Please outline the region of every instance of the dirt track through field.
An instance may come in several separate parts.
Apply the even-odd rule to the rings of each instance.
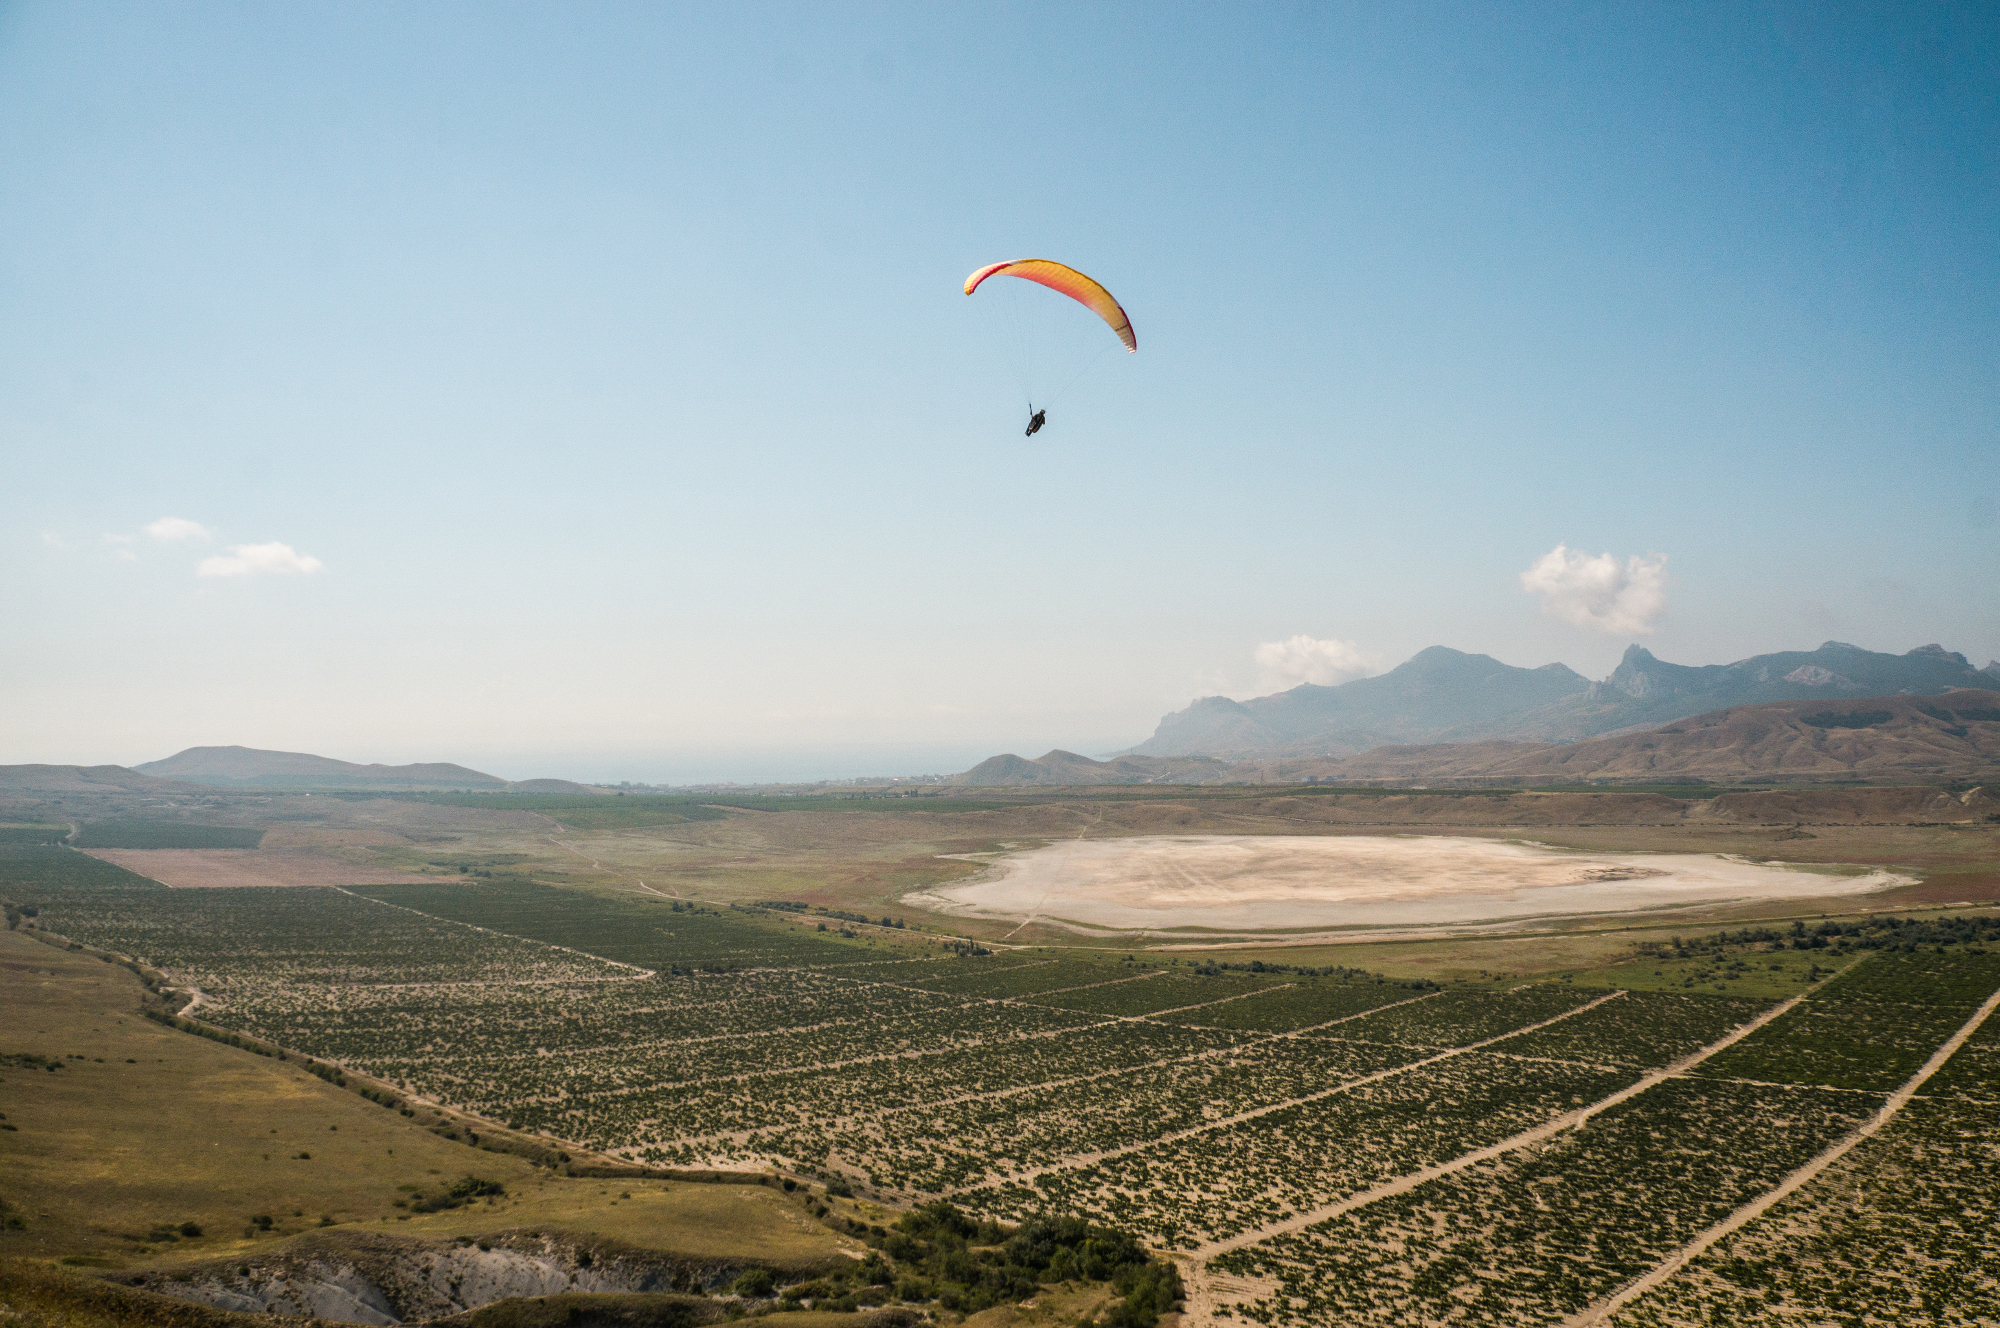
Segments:
[[[1347,1022],[1444,994],[1439,990],[1299,1029],[1275,1033],[1250,1030],[1222,1030],[1246,1035],[1244,1041],[1184,1055],[1054,1080],[1042,1080],[1027,1084],[873,1111],[818,1118],[790,1128],[810,1127],[828,1130],[843,1130],[915,1111],[942,1110],[972,1102],[1001,1100],[1038,1091],[1054,1089],[1244,1053],[1273,1042],[1298,1038]],[[769,1127],[754,1127],[680,1140],[690,1145],[727,1144],[741,1146],[754,1134],[764,1133]],[[798,1071],[809,1074],[820,1066]]]
[[[894,983],[829,975],[837,980],[861,986],[881,987],[916,994],[954,998],[964,1005],[1022,1006],[1059,1012],[1091,1015],[1095,1012],[1039,1003],[1042,997],[1073,991],[1137,981],[1166,974],[1167,970],[1154,970],[1149,972],[1099,983],[1012,996],[981,996],[956,993],[949,990],[915,987]],[[1106,1015],[1090,1027],[1099,1027],[1112,1022],[1146,1022],[1162,1016],[1226,1003],[1290,987],[1297,984],[1287,983],[1189,1005],[1131,1015]]]
[[[682,1087],[695,1087],[718,1083],[736,1083],[795,1074],[836,1070],[885,1061],[915,1059],[927,1056],[960,1052],[969,1048],[1072,1035],[1122,1023],[1147,1022],[1161,1015],[1179,1013],[1232,1002],[1294,987],[1296,983],[1285,983],[1184,1006],[1137,1015],[1113,1016],[1078,1027],[1048,1030],[996,1039],[977,1038],[954,1042],[950,1046],[919,1050],[915,1049],[853,1058],[848,1060],[762,1071],[747,1072],[739,1075],[707,1077],[686,1082]],[[1319,1093],[1260,1108],[1186,1131],[1167,1135],[1122,1149],[1108,1151],[1089,1157],[1090,1162],[1136,1150],[1154,1143],[1165,1142],[1248,1120],[1289,1106],[1298,1105],[1342,1092],[1426,1065],[1558,1022],[1623,994],[1619,990],[1550,1019],[1465,1047],[1449,1049],[1403,1066],[1393,1067]],[[857,986],[884,987],[904,992],[951,997],[957,996],[962,1005],[1022,1005],[1038,997],[1143,980],[1165,975],[1166,970],[1153,970],[1127,977],[1046,992],[1010,997],[980,997],[906,986],[901,984],[831,976],[837,981]],[[1252,1034],[1242,1043],[1231,1047],[1210,1049],[1178,1060],[1188,1061],[1241,1051],[1267,1042],[1295,1038],[1370,1015],[1435,996],[1442,992],[1431,992],[1296,1030],[1262,1035]],[[590,957],[631,971],[630,981],[656,976],[653,971],[548,942],[537,942],[558,950]],[[1033,1084],[955,1099],[952,1104],[991,1097],[1006,1097],[1055,1086],[1048,1082]],[[1056,1082],[1058,1084],[1077,1083],[1154,1068],[1166,1062],[1153,1062],[1142,1066],[1128,1067]],[[834,1118],[849,1123],[870,1122],[902,1110],[937,1109],[950,1103],[931,1103],[853,1117]],[[1085,1163],[1074,1158],[1051,1166],[981,1184],[998,1183],[1031,1177]],[[385,907],[429,918],[436,916],[417,909],[372,898],[342,889],[341,893]],[[716,1142],[740,1142],[755,1130],[710,1137]],[[809,1031],[830,1025],[821,1024],[794,1029],[761,1031],[748,1036],[768,1036],[791,1031]],[[486,934],[511,935],[468,923],[454,923]],[[720,1035],[714,1038],[693,1039],[700,1042],[727,1040],[738,1035]],[[953,1195],[981,1185],[963,1187],[946,1192]],[[1058,1005],[1041,1008],[1062,1009]],[[1037,967],[1033,963],[1019,967]]]
[[[1056,1037],[1066,1037],[1110,1027],[1123,1023],[1146,1022],[1151,1015],[1134,1016],[1114,1016],[1102,1018],[1095,1022],[1071,1027],[1016,1034],[996,1039],[975,1037],[958,1040],[947,1045],[922,1049],[913,1049],[852,1058],[840,1061],[826,1062],[762,1071],[753,1071],[731,1076],[712,1076],[684,1081],[676,1087],[699,1087],[719,1083],[739,1083],[788,1075],[844,1069],[860,1065],[897,1060],[909,1060],[944,1054],[954,1054],[977,1048]],[[974,997],[964,999],[966,1004],[1020,1005],[1024,1003],[1026,998],[1014,997],[1004,998]],[[902,987],[895,984],[866,982],[862,980],[840,979],[844,981],[854,981],[858,985],[891,987],[897,990],[921,992],[934,995],[951,993],[928,992],[923,989]],[[1179,1008],[1183,1010],[1202,1008],[1206,1005],[1219,1004],[1242,998],[1240,994],[1205,1003]],[[634,1088],[620,1092],[602,1094],[606,1098],[616,1098],[631,1093],[651,1092],[652,1088]],[[1428,1063],[1472,1048],[1459,1048],[1431,1057],[1422,1063]],[[1348,1084],[1310,1098],[1300,1099],[1296,1101],[1308,1101],[1356,1085]],[[1032,1173],[1039,1176],[1043,1171],[1060,1169],[1070,1164],[1064,1163]],[[956,1194],[970,1188],[979,1188],[979,1186],[968,1186],[946,1192]],[[1505,1035],[1510,1037],[1519,1032],[1531,1031],[1528,1029],[1521,1029]],[[1261,1109],[1251,1115],[1262,1114],[1262,1110],[1274,1110],[1278,1107]],[[1282,1034],[1273,1036],[1294,1036],[1297,1034]],[[1162,1138],[1170,1139],[1180,1136],[1170,1135]],[[1329,1021],[1329,1024],[1343,1022],[1344,1020]],[[1061,1007],[1038,1007],[1058,1010]],[[1545,1025],[1537,1024],[1529,1028],[1538,1028]],[[1603,997],[1593,1005],[1611,997]],[[1074,1011],[1062,1011],[1066,1013],[1077,1013]],[[1569,1017],[1564,1014],[1557,1019]],[[1621,991],[1613,995],[1623,995]],[[1590,1006],[1579,1007],[1585,1010]],[[1228,1122],[1215,1122],[1219,1125]],[[1390,1071],[1384,1073],[1394,1073],[1399,1071]],[[1358,1083],[1368,1081],[1354,1081]],[[1304,1032],[1311,1030],[1298,1030]]]
[[[337,892],[370,904],[412,914],[451,925],[465,927],[480,933],[543,946],[547,948],[582,957],[630,971],[629,980],[645,980],[656,976],[655,971],[636,965],[611,959],[571,947],[508,933],[427,913],[420,910],[359,894],[338,886],[332,886]]]
[[[1094,1165],[1102,1161],[1151,1147],[1235,1126],[1286,1109],[1315,1102],[1472,1052],[1516,1036],[1544,1028],[1626,995],[1622,989],[1594,999],[1551,1018],[1460,1047],[1451,1048],[1411,1062],[1352,1079],[1328,1089],[1260,1107],[1182,1130],[1120,1147],[1072,1155],[1056,1163],[946,1190],[944,1198],[998,1184],[1025,1184],[1053,1172]]]
[[[2000,1005],[2000,991],[1995,991],[1949,1039],[1939,1046],[1921,1068],[1886,1100],[1881,1108],[1864,1124],[1787,1176],[1777,1187],[1731,1213],[1645,1274],[1566,1321],[1565,1328],[1580,1328],[1601,1322],[1648,1291],[1668,1280],[1709,1248],[1760,1217],[1778,1203],[1803,1188],[1852,1149],[1881,1130],[1914,1098],[1927,1080],[1951,1058]]]
[[[1151,1012],[1144,1015],[1127,1017],[1136,1020],[1153,1020],[1165,1015],[1183,1013],[1190,1010],[1201,1009],[1259,996],[1275,991],[1284,990],[1296,987],[1297,983],[1287,983],[1237,994],[1212,1001],[1198,1003]]]
[[[970,1048],[1078,1034],[1123,1023],[1146,1022],[1157,1017],[1224,1004],[1294,987],[1296,983],[1284,983],[1194,1004],[1136,1015],[1113,1016],[1077,1027],[1040,1031],[995,1039],[979,1038],[957,1041],[946,1047],[907,1050],[810,1065],[744,1073],[739,1075],[709,1077],[688,1081],[681,1087],[696,1087],[719,1083],[737,1083],[796,1074],[838,1070],[866,1064],[961,1052]],[[885,1112],[834,1118],[834,1128],[847,1128],[854,1124],[867,1123],[907,1110],[935,1109],[965,1101],[1006,1097],[1068,1083],[1078,1083],[1155,1068],[1162,1064],[1196,1060],[1241,1051],[1272,1041],[1296,1038],[1357,1019],[1442,994],[1435,991],[1296,1030],[1267,1034],[1249,1033],[1244,1042],[1230,1047],[1209,1049],[1171,1062],[1156,1062],[1053,1082],[1043,1082],[953,1099],[951,1103],[915,1104]],[[1624,993],[1620,991],[1605,996],[1551,1019],[1467,1047],[1455,1048],[1311,1095],[1277,1104],[1122,1149],[1104,1152],[1097,1157],[1114,1156],[1159,1142],[1163,1142],[1252,1119],[1272,1111],[1329,1096],[1411,1069],[1432,1063],[1565,1019]],[[1013,997],[982,997],[828,974],[836,981],[862,987],[881,987],[912,993],[956,998],[963,1006],[984,1005],[1023,1005],[1040,997],[1138,981],[1165,975],[1167,970],[1153,970],[1117,979]],[[441,918],[418,909],[360,895],[336,886],[342,894],[384,907],[458,925],[487,934],[513,936],[475,925]],[[656,977],[653,971],[545,941],[539,943],[551,948],[596,959],[631,971],[628,981]],[[810,1031],[849,1021],[841,1020],[793,1029],[765,1030],[746,1035],[721,1035],[690,1040],[698,1042],[721,1041],[740,1036],[771,1036],[793,1031]],[[707,1138],[698,1142],[730,1142],[740,1144],[758,1130],[744,1130]],[[1032,1177],[1080,1163],[1073,1159],[1022,1175]],[[946,1192],[953,1195],[979,1186],[968,1186]],[[1060,1005],[1040,1007],[1060,1011]],[[612,1150],[611,1156],[622,1155],[622,1150]],[[1039,962],[1018,967],[1039,967]],[[1004,1177],[1002,1182],[1019,1178]]]
[[[1044,997],[1144,980],[1164,975],[1168,970],[1158,969],[1116,979],[1061,988],[1028,994],[1038,999]]]
[[[1205,1324],[1216,1310],[1212,1275],[1205,1272],[1208,1261],[1231,1251],[1305,1229],[1519,1149],[1541,1143],[1565,1131],[1582,1128],[1591,1118],[1678,1076],[1777,1019],[1806,998],[1803,993],[1771,1008],[1717,1040],[1662,1068],[1650,1072],[1613,1094],[1497,1143],[1396,1178],[1333,1203],[1295,1215],[1287,1220],[1204,1245],[1174,1258],[1184,1261],[1184,1272],[1189,1274],[1188,1321]],[[1511,1037],[1530,1030],[1522,1029],[1502,1036]]]

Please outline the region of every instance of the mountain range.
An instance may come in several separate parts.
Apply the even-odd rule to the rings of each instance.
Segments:
[[[1381,747],[1337,762],[1338,780],[1362,782],[1622,782],[1689,779],[1718,782],[1773,776],[1794,780],[1992,779],[2000,775],[2000,691],[1967,688],[1929,696],[1885,696],[1831,701],[1820,699],[1731,707],[1637,732],[1566,743],[1490,742]]]
[[[1814,651],[1768,653],[1725,665],[1687,666],[1662,661],[1640,646],[1630,646],[1611,676],[1594,683],[1560,663],[1526,669],[1440,646],[1428,648],[1388,673],[1335,686],[1308,684],[1243,702],[1211,695],[1163,718],[1152,737],[1118,756],[1211,758],[1344,757],[1386,746],[1493,741],[1564,742],[1655,727],[1704,713],[1771,702],[1941,693],[1953,688],[2000,687],[2000,661],[1978,670],[1962,655],[1931,644],[1896,656],[1829,640]]]
[[[270,751],[239,746],[193,747],[163,759],[131,766],[139,773],[213,787],[258,788],[417,790],[475,789],[504,789],[509,781],[451,763],[420,763],[397,766],[377,764],[362,765],[304,753]]]
[[[1227,762],[1209,757],[1127,755],[1100,761],[1058,749],[1032,761],[1010,754],[987,759],[951,782],[975,786],[1041,786],[1127,784],[1369,784],[1443,786],[1562,783],[1749,782],[2000,780],[2000,690],[1964,688],[1933,695],[1785,701],[1727,708],[1640,731],[1562,743],[1507,740],[1383,746],[1352,756],[1256,756]]]

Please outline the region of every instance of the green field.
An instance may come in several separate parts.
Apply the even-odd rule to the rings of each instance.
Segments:
[[[22,824],[0,824],[0,849],[18,846],[56,845],[62,842],[72,830],[68,824],[46,824],[26,823]]]
[[[199,824],[180,821],[128,819],[86,820],[75,843],[82,848],[145,849],[177,848],[184,849],[249,849],[258,847],[265,833],[263,829]]]
[[[123,891],[132,889],[162,891],[167,887],[127,870],[74,850],[52,845],[0,845],[0,899],[27,901],[54,892],[100,889]]]

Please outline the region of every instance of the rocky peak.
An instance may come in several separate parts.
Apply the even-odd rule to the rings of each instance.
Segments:
[[[1614,692],[1637,698],[1659,694],[1663,689],[1664,680],[1659,660],[1643,647],[1635,644],[1629,646],[1614,672],[1599,683],[1592,685],[1591,692],[1592,697],[1602,697]]]

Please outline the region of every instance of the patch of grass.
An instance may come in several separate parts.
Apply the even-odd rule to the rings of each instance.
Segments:
[[[0,1188],[21,1224],[0,1229],[0,1255],[99,1258],[119,1267],[247,1252],[321,1225],[323,1213],[338,1225],[451,1235],[544,1224],[695,1254],[802,1260],[835,1255],[843,1241],[779,1191],[756,1186],[627,1182],[634,1198],[620,1201],[603,1181],[562,1177],[521,1158],[446,1140],[400,1115],[308,1074],[296,1058],[280,1061],[189,1036],[140,1017],[141,986],[126,969],[16,933],[0,933],[0,1025],[61,1071],[0,1067],[8,1145],[0,1151]],[[505,1187],[506,1194],[469,1195],[466,1207],[412,1216],[394,1204],[402,1184],[429,1194],[470,1173]],[[177,1241],[154,1241],[169,1229]]]
[[[32,824],[0,824],[0,846],[29,845],[53,845],[61,843],[69,833],[70,827],[66,825]]]
[[[85,821],[76,842],[81,848],[145,849],[233,849],[258,847],[265,832],[260,828],[213,826],[174,821],[127,819]]]
[[[18,901],[51,891],[96,890],[167,890],[163,884],[70,848],[58,846],[0,845],[0,896]]]
[[[394,1225],[399,1232],[415,1236],[493,1237],[528,1226],[550,1232],[583,1233],[648,1249],[659,1249],[694,1258],[764,1263],[783,1268],[816,1267],[841,1258],[858,1245],[812,1218],[802,1198],[768,1186],[749,1184],[709,1184],[650,1180],[573,1178],[541,1172],[511,1188],[507,1201],[418,1216]],[[473,1165],[499,1175],[482,1154]]]
[[[1004,810],[1074,801],[1079,794],[1032,793],[1005,797],[971,798],[914,791],[856,791],[809,794],[705,794],[547,795],[498,792],[457,794],[417,793],[332,795],[354,798],[375,797],[481,809],[539,811],[580,829],[728,819],[729,809],[748,812],[917,812],[940,814]]]
[[[525,878],[496,873],[491,879],[436,884],[356,886],[354,892],[436,916],[580,950],[659,971],[721,970],[777,964],[846,963],[862,958],[835,933],[802,928],[782,915],[765,915],[760,911],[723,909],[669,899],[613,897],[547,886]]]
[[[712,800],[690,796],[554,794],[493,793],[421,793],[394,795],[397,801],[413,801],[427,804],[493,810],[538,812],[575,829],[599,830],[682,824],[726,819],[730,813],[703,804]]]
[[[121,1286],[83,1274],[65,1272],[31,1259],[0,1257],[0,1305],[8,1322],[24,1328],[251,1328],[272,1323],[268,1316],[227,1311]]]
[[[1798,995],[1816,982],[1846,968],[1857,956],[1834,952],[1775,951],[1764,945],[1732,945],[1712,951],[1677,953],[1672,950],[1594,969],[1575,970],[1567,976],[1576,986],[1598,988],[1615,987],[1647,992],[1686,992],[1758,999],[1782,998]]]

